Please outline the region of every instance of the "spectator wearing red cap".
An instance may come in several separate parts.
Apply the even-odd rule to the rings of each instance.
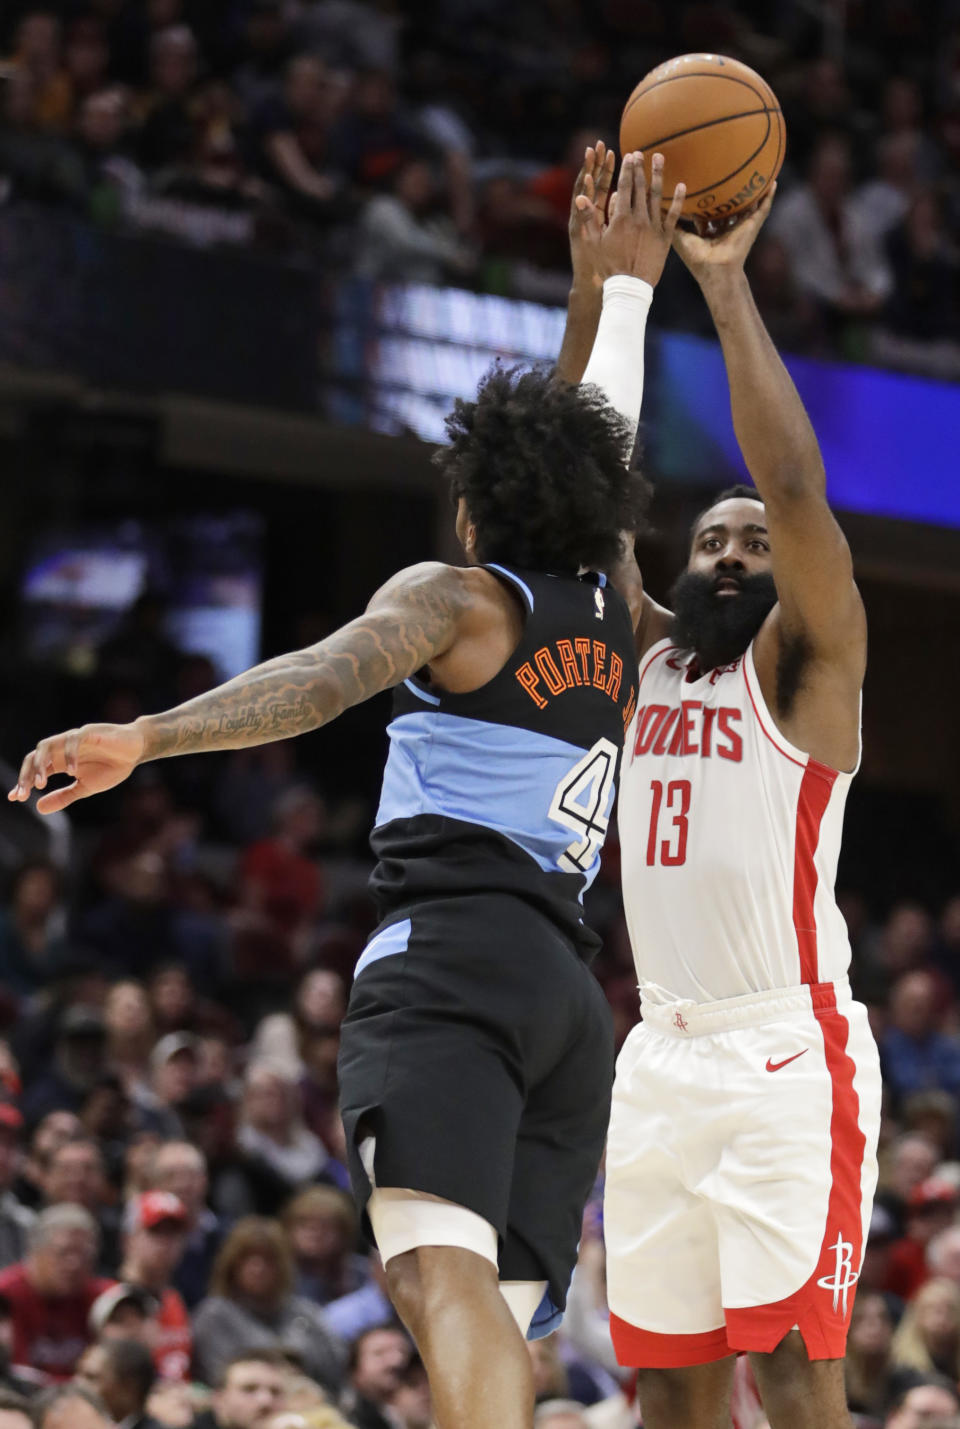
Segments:
[[[56,1382],[68,1380],[90,1337],[88,1319],[91,1306],[110,1283],[94,1274],[98,1244],[98,1228],[89,1212],[77,1205],[59,1205],[42,1212],[30,1233],[27,1258],[0,1273],[0,1292],[12,1306],[14,1326],[13,1360],[16,1365],[28,1366]]]
[[[18,1200],[12,1189],[21,1162],[21,1136],[24,1120],[18,1109],[10,1103],[0,1101],[0,1270],[22,1259],[26,1251],[28,1233],[36,1218],[35,1214]]]
[[[164,1379],[182,1381],[189,1375],[192,1352],[192,1338],[189,1315],[183,1300],[171,1282],[186,1248],[189,1224],[188,1212],[182,1201],[170,1192],[154,1190],[139,1194],[128,1204],[124,1257],[120,1272],[123,1282],[149,1291],[160,1302],[155,1318],[154,1359],[158,1372]]]
[[[884,1288],[906,1300],[910,1300],[931,1275],[926,1260],[926,1253],[929,1242],[952,1223],[957,1203],[957,1190],[949,1182],[931,1177],[915,1188],[908,1196],[906,1214],[906,1235],[891,1248],[886,1284]]]

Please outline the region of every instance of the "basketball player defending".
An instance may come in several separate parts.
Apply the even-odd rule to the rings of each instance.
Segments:
[[[865,617],[845,539],[828,507],[821,454],[802,403],[756,311],[743,263],[769,210],[772,194],[756,213],[713,240],[678,230],[673,243],[703,291],[723,346],[737,440],[755,485],[724,492],[695,522],[687,568],[674,587],[672,614],[645,597],[638,635],[638,707],[625,745],[619,813],[625,906],[641,991],[643,1022],[631,1033],[619,1058],[607,1155],[605,1222],[612,1332],[621,1364],[638,1367],[644,1429],[720,1429],[728,1424],[733,1354],[748,1350],[772,1429],[832,1429],[848,1425],[842,1361],[875,1184],[881,1087],[877,1054],[863,1006],[851,1001],[847,975],[850,946],[833,891],[845,797],[858,764],[860,695],[866,656]]]
[[[48,813],[116,785],[146,760],[260,744],[312,730],[383,689],[396,690],[389,755],[372,843],[379,860],[372,882],[384,918],[359,961],[342,1039],[339,1087],[355,1191],[373,1226],[393,1300],[423,1353],[441,1429],[526,1429],[532,1422],[534,1382],[522,1334],[551,1329],[562,1309],[577,1250],[582,1212],[600,1161],[608,1120],[613,1056],[609,1009],[586,965],[596,941],[583,923],[581,897],[597,871],[625,734],[635,708],[635,616],[601,572],[617,563],[622,531],[635,530],[646,492],[627,464],[641,401],[643,320],[667,256],[683,193],[663,220],[658,178],[647,201],[641,165],[630,156],[622,166],[616,217],[603,232],[599,257],[609,275],[596,347],[602,357],[623,326],[640,338],[627,422],[596,386],[579,388],[543,374],[494,371],[472,402],[459,402],[449,422],[451,444],[438,458],[459,498],[457,530],[469,563],[464,570],[430,562],[399,573],[374,596],[365,614],[314,647],[276,658],[173,710],[124,725],[94,724],[42,741],[25,760],[10,799],[22,801],[64,772],[73,782],[42,797],[37,808]],[[609,184],[610,164],[593,154],[587,191],[597,195]]]

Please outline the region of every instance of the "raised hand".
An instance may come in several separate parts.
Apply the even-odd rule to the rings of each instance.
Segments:
[[[606,219],[607,206],[615,164],[615,153],[605,147],[604,141],[598,140],[595,146],[588,147],[585,152],[584,161],[574,186],[568,227],[574,287],[602,287],[603,275],[599,271],[595,262],[596,247]],[[578,200],[585,197],[589,202],[581,209]]]
[[[742,270],[747,257],[770,211],[777,186],[774,182],[754,210],[743,217],[731,222],[716,234],[710,234],[705,224],[696,234],[677,227],[673,237],[673,245],[692,274],[701,284],[720,272],[734,272]]]
[[[144,754],[144,736],[136,726],[100,723],[87,725],[43,740],[23,761],[16,786],[7,794],[10,802],[26,802],[35,788],[41,791],[55,774],[71,775],[73,782],[48,793],[38,800],[37,809],[42,814],[54,813],[78,800],[111,788],[128,778]]]
[[[617,274],[636,276],[655,286],[661,276],[681,212],[686,190],[684,183],[677,184],[668,213],[663,213],[663,155],[654,153],[649,191],[646,182],[642,153],[631,153],[623,157],[618,185],[610,203],[608,223],[603,227],[597,203],[585,192],[573,200],[582,215],[584,241],[589,245],[596,270],[605,278]]]

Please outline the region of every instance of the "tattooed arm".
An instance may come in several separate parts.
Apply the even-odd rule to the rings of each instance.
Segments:
[[[34,788],[44,789],[51,775],[67,773],[74,781],[43,796],[36,806],[41,813],[52,813],[80,799],[116,786],[142,762],[182,754],[234,749],[271,742],[319,728],[349,708],[397,684],[450,649],[472,607],[466,572],[437,563],[424,563],[395,575],[372,599],[366,613],[316,645],[271,660],[169,711],[140,718],[129,725],[91,724],[44,740],[24,759],[17,785],[9,794],[10,801],[26,801]]]

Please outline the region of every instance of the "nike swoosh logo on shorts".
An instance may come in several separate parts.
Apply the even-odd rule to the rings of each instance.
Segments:
[[[789,1057],[782,1061],[775,1063],[769,1057],[766,1063],[766,1070],[769,1072],[774,1072],[779,1070],[803,1055],[808,1049],[803,1050]]]

